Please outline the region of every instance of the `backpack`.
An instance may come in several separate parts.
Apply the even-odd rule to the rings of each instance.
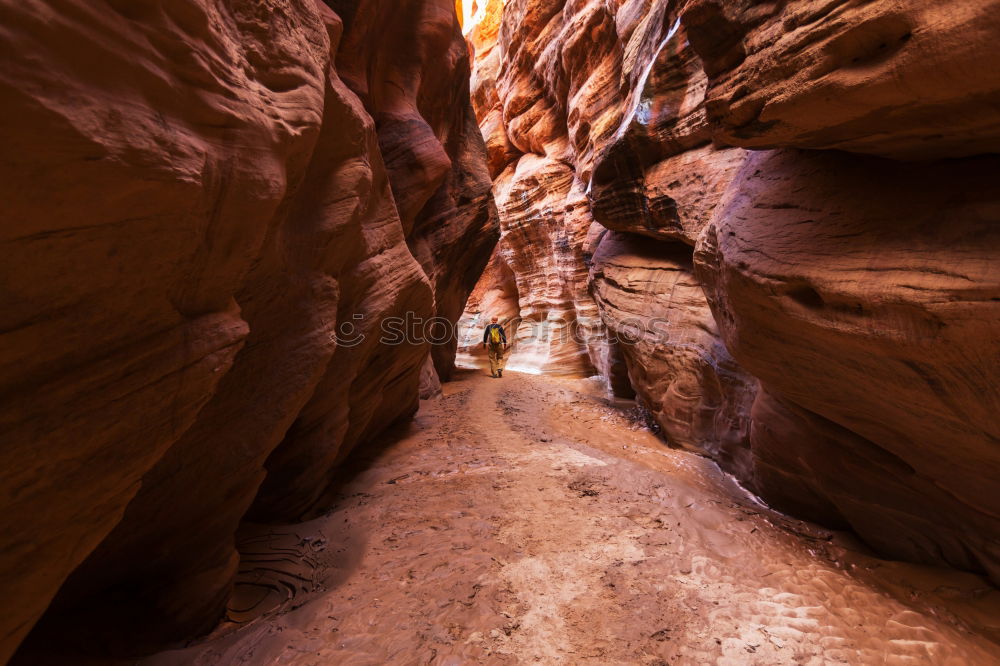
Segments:
[[[496,345],[501,342],[501,338],[500,329],[498,325],[493,325],[490,330],[490,340],[492,344]]]

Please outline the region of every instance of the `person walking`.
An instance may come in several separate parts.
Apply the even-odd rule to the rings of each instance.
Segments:
[[[492,377],[502,377],[502,373],[505,362],[504,355],[507,348],[507,340],[503,327],[498,324],[498,317],[493,316],[490,323],[485,327],[483,338],[483,343],[489,354],[490,368]]]

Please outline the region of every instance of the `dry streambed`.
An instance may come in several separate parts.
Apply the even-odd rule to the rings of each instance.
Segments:
[[[286,527],[248,526],[240,536],[245,560],[227,623],[205,642],[149,658],[149,665],[200,664],[570,663],[619,664],[709,663],[724,664],[1000,664],[1000,648],[988,638],[1000,636],[1000,594],[976,576],[887,562],[869,556],[849,538],[770,512],[703,458],[667,448],[624,409],[608,403],[595,382],[509,374],[500,380],[467,371],[446,387],[444,399],[424,403],[414,423],[399,428],[364,460],[359,459],[330,498],[330,512],[311,521]]]

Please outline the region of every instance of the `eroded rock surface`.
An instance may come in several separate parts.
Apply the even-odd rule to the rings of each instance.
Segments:
[[[144,476],[193,423],[231,367],[250,331],[235,297],[251,265],[280,225],[279,209],[294,180],[301,179],[318,136],[323,108],[323,76],[330,40],[312,10],[259,25],[248,6],[223,19],[216,6],[185,1],[164,9],[78,2],[59,8],[43,2],[4,5],[2,46],[3,198],[6,203],[3,330],[3,527],[5,546],[0,573],[5,601],[1,660],[6,659],[50,601],[61,583],[118,522]]]
[[[455,343],[426,345],[432,316],[455,324],[498,239],[496,214],[484,157],[484,146],[468,102],[469,55],[457,24],[453,3],[442,0],[411,0],[404,4],[372,0],[345,7],[345,37],[337,53],[336,67],[375,121],[378,142],[408,247],[431,284],[433,300],[425,302],[420,294],[396,292],[378,317],[356,315],[396,280],[391,264],[375,260],[370,273],[359,275],[355,287],[360,295],[350,313],[352,329],[345,337],[343,365],[331,365],[314,395],[267,464],[268,475],[251,515],[258,520],[290,520],[306,512],[326,487],[330,468],[358,443],[372,436],[403,413],[416,411],[417,401],[411,382],[418,381],[422,355],[429,346],[437,375],[446,380],[454,363]],[[400,319],[420,326],[405,332]],[[429,367],[424,384],[432,386],[435,381]]]
[[[1000,99],[1000,71],[992,65],[1000,56],[997,28],[1000,23],[1000,3],[995,0],[960,0],[943,4],[908,0],[893,3],[814,0],[791,3],[760,3],[752,1],[691,0],[683,10],[682,21],[710,79],[707,108],[716,136],[735,145],[757,148],[788,146],[844,150],[908,159],[951,157],[1000,152],[1000,118],[995,111]]]
[[[986,571],[997,581],[997,426],[1000,257],[996,197],[998,132],[995,36],[1000,23],[998,2],[921,3],[645,1],[614,3],[513,0],[502,7],[495,43],[473,31],[471,42],[490,88],[475,108],[491,147],[498,194],[512,181],[540,183],[500,208],[506,248],[522,305],[547,307],[570,274],[549,269],[547,246],[567,225],[555,191],[585,194],[575,213],[617,233],[588,230],[580,251],[608,338],[661,318],[671,323],[666,337],[642,329],[632,343],[613,347],[626,362],[631,383],[672,442],[714,456],[776,506],[835,525],[851,527],[883,553],[899,558]],[[549,278],[522,282],[519,273]]]
[[[587,291],[586,240],[592,221],[585,193],[585,185],[568,159],[565,121],[560,127],[558,111],[553,109],[538,73],[557,66],[559,41],[552,44],[553,51],[545,53],[552,32],[562,24],[549,7],[540,8],[531,3],[509,3],[493,0],[486,3],[477,23],[468,27],[470,43],[475,51],[472,85],[473,104],[487,143],[502,236],[498,248],[498,260],[512,272],[518,303],[509,337],[512,344],[508,367],[531,372],[562,373],[590,373],[607,362],[608,347],[595,305]],[[464,360],[481,356],[481,340],[473,332],[492,316],[504,316],[511,308],[478,301],[467,308],[461,327]],[[505,273],[485,273],[477,290],[483,293],[512,291],[496,279],[505,279]],[[510,65],[516,59],[523,62],[538,61],[530,72]]]
[[[691,269],[691,249],[747,154],[744,149],[713,145],[704,102],[708,79],[689,45],[675,7],[669,3],[536,2],[507,2],[498,21],[486,20],[469,33],[476,55],[472,98],[489,146],[502,232],[499,250],[515,276],[522,320],[551,323],[541,330],[520,326],[511,360],[513,367],[546,372],[600,372],[619,396],[636,392],[674,442],[724,458],[737,467],[748,456],[749,412],[754,385],[738,368],[709,329],[711,316]],[[677,334],[661,338],[648,329],[620,350],[615,338],[626,332],[622,320],[637,317],[647,325],[663,317],[683,300],[698,312],[673,323]],[[639,274],[668,274],[656,258],[661,251],[689,289],[672,306],[667,281],[638,279]],[[719,381],[719,372],[707,369],[721,357],[725,356],[723,375],[741,376],[738,382]],[[630,273],[644,285],[632,292],[614,279]],[[498,290],[494,275],[484,275],[483,293]],[[602,238],[606,264],[591,260]],[[466,314],[466,324],[476,319],[478,302]],[[625,233],[617,237],[604,236],[605,227]],[[568,335],[551,321],[569,322]],[[698,424],[682,424],[691,416]]]
[[[472,71],[451,0],[179,0],[166,3],[33,0],[0,5],[0,136],[8,158],[0,162],[0,192],[7,207],[0,357],[0,531],[6,538],[0,561],[0,661],[5,660],[49,607],[21,658],[64,663],[84,641],[92,651],[130,654],[208,630],[223,612],[237,562],[232,537],[247,511],[257,521],[289,521],[309,514],[347,453],[417,407],[417,392],[432,395],[451,368],[455,345],[378,344],[386,322],[406,314],[455,322],[481,273],[463,325],[476,330],[481,315],[518,318],[511,366],[537,373],[602,373],[619,396],[634,390],[673,443],[714,457],[780,508],[836,526],[849,526],[887,556],[980,570],[1000,582],[999,473],[1000,220],[997,34],[1000,6],[996,0],[768,3],[710,0],[486,0],[466,27],[475,54]],[[635,322],[651,326],[623,345]]]
[[[330,472],[351,448],[415,409],[427,344],[380,345],[381,322],[407,312],[456,318],[497,237],[483,147],[468,104],[468,59],[451,2],[408,2],[406,23],[382,2],[358,3],[344,18],[313,0],[221,1],[184,0],[161,6],[142,3],[33,2],[0,8],[5,159],[3,188],[10,219],[5,231],[3,357],[3,532],[8,543],[0,560],[4,600],[0,662],[7,658],[49,604],[52,608],[20,656],[43,661],[69,658],[84,642],[89,650],[130,654],[210,629],[223,611],[237,563],[232,536],[252,501],[259,516],[289,517],[307,509],[327,485]],[[379,61],[378,79],[404,85],[402,95],[364,89],[340,56],[349,44],[351,64]]]
[[[378,137],[409,248],[429,278],[434,290],[434,314],[453,324],[460,318],[466,301],[498,239],[496,213],[491,192],[491,178],[484,158],[484,143],[469,101],[470,59],[465,39],[457,28],[454,3],[443,0],[363,0],[341,10],[349,27],[337,56],[337,68],[351,89],[359,95],[377,125]],[[447,380],[454,365],[456,346],[454,339],[447,344],[435,344],[430,348],[437,374]],[[335,9],[346,3],[330,2]]]
[[[855,528],[895,555],[988,570],[997,578],[998,494],[995,487],[999,466],[996,376],[1000,376],[996,331],[1000,317],[1000,189],[997,185],[1000,161],[994,157],[931,163],[900,163],[875,158],[789,150],[754,154],[702,240],[696,266],[729,349],[743,366],[784,397],[883,449],[882,456],[899,460],[877,472],[884,482],[878,503]],[[944,494],[934,493],[937,519],[892,489],[903,476],[911,488],[936,485]],[[805,455],[812,439],[795,436],[802,426],[787,430],[784,442],[773,432],[759,447],[793,446]],[[871,486],[860,469],[836,484]],[[839,499],[844,494],[824,474],[814,481]],[[858,446],[847,440],[845,456]]]
[[[691,257],[685,246],[657,243],[633,235],[606,233],[595,252],[591,276],[593,291],[604,321],[617,340],[626,360],[631,384],[656,419],[669,443],[700,453],[707,453],[743,479],[750,475],[749,449],[747,444],[750,422],[749,416],[757,382],[736,363],[723,345],[701,286],[693,272]]]

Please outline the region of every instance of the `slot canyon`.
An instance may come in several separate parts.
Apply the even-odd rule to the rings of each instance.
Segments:
[[[1000,664],[1000,0],[0,0],[0,190],[5,209],[0,267],[0,665],[492,664]],[[507,344],[486,344],[495,317]],[[494,373],[490,356],[502,349],[506,366]]]

